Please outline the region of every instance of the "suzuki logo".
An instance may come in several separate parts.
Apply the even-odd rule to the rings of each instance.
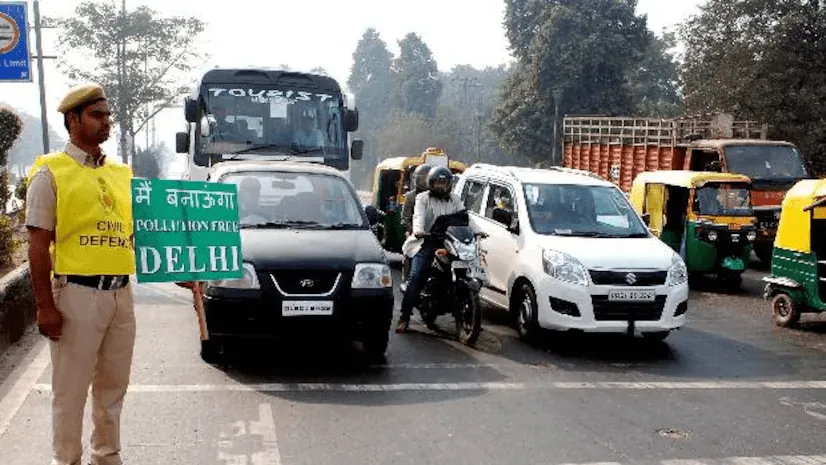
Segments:
[[[309,288],[314,286],[314,281],[310,279],[304,279],[300,281],[300,283],[301,287],[305,288]]]
[[[636,283],[637,279],[636,275],[633,273],[628,273],[625,278],[625,281],[630,285],[632,285]]]

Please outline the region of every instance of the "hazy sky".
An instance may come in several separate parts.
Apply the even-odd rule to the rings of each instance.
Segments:
[[[384,0],[304,0],[300,2],[275,2],[260,0],[235,0],[231,2],[190,2],[163,0],[127,0],[127,8],[146,5],[165,15],[196,15],[208,24],[203,37],[204,49],[213,56],[206,66],[258,65],[275,66],[283,63],[299,70],[322,66],[344,85],[349,74],[354,49],[366,27],[375,27],[395,54],[399,51],[395,42],[409,32],[417,32],[430,47],[441,70],[448,70],[459,63],[481,67],[508,62],[510,58],[502,24],[505,6],[503,0],[420,0],[412,2],[400,2]],[[648,15],[649,27],[656,32],[681,21],[694,12],[705,0],[638,0],[638,11]],[[0,83],[0,101],[36,115],[40,115],[39,96],[35,64],[33,65],[34,83]],[[45,66],[48,119],[55,130],[65,135],[56,106],[69,84],[59,73],[52,59]],[[156,120],[157,138],[174,150],[174,134],[183,124],[182,110],[166,110]],[[40,0],[42,15],[71,15],[80,0]],[[56,30],[44,30],[44,55],[55,54]],[[115,152],[115,135],[104,146],[111,153]],[[137,143],[143,145],[146,137],[139,133]],[[34,54],[34,33],[30,40]],[[185,4],[200,6],[196,10]]]

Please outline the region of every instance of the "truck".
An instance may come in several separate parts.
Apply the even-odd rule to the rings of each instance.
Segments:
[[[641,172],[661,170],[683,170],[724,172],[747,175],[753,182],[752,198],[758,223],[758,236],[754,243],[754,252],[763,263],[770,264],[773,244],[780,213],[780,206],[786,192],[798,181],[810,177],[798,148],[790,142],[768,139],[768,124],[748,120],[735,120],[731,114],[719,114],[691,116],[670,119],[596,116],[567,116],[563,117],[562,164],[566,167],[590,171],[618,185],[623,191],[628,192],[635,177]]]
[[[176,134],[176,152],[187,155],[187,166],[183,178],[189,180],[205,180],[211,166],[223,161],[238,160],[274,160],[315,162],[335,167],[349,179],[350,161],[362,159],[363,141],[353,139],[352,133],[358,129],[358,113],[352,94],[345,93],[334,78],[321,74],[280,69],[260,68],[215,68],[204,73],[184,103],[186,130]]]

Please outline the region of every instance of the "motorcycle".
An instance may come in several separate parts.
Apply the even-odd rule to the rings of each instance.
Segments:
[[[424,284],[420,293],[418,308],[423,322],[430,328],[435,328],[435,321],[439,316],[450,314],[454,317],[457,335],[460,342],[470,346],[474,345],[481,331],[481,307],[478,293],[487,280],[487,273],[480,260],[479,239],[488,236],[484,233],[475,233],[469,226],[468,212],[464,211],[438,217],[429,233],[425,235],[424,240],[436,246],[436,253],[430,266],[425,270]]]

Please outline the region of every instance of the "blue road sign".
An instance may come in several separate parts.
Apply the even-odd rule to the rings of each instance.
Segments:
[[[31,82],[31,58],[28,35],[27,6],[26,2],[0,2],[0,82],[20,81],[25,82]]]

